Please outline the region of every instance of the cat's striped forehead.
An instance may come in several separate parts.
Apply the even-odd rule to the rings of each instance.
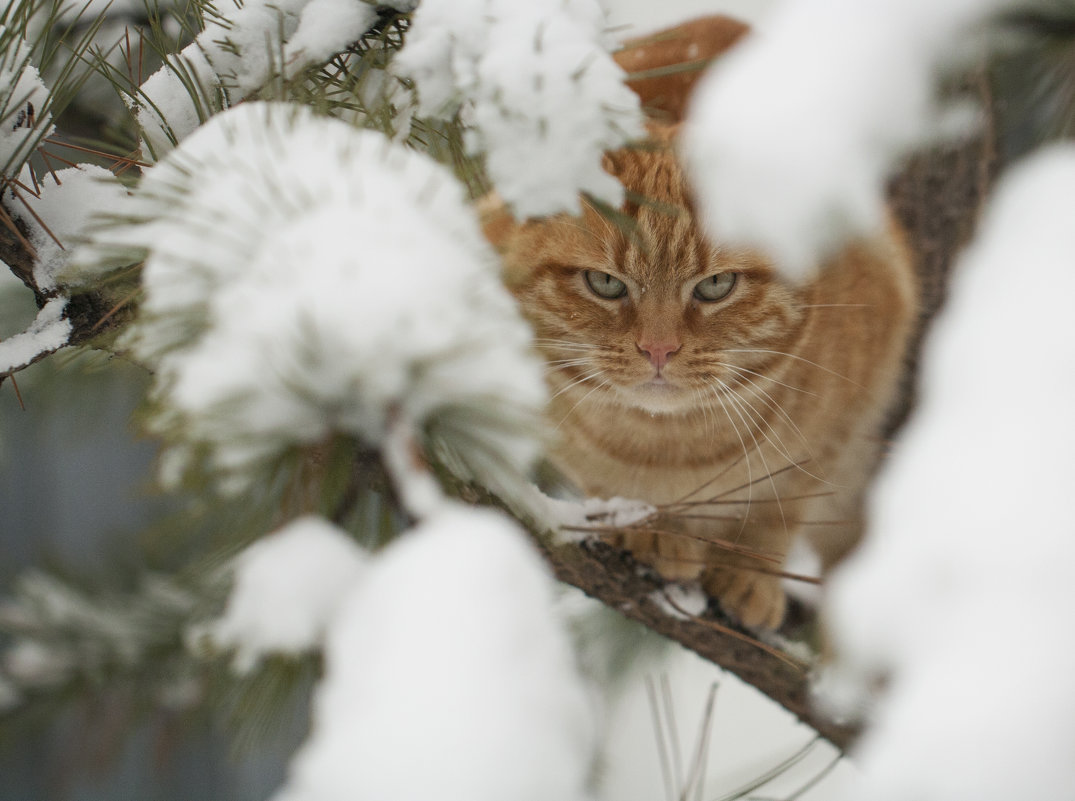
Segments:
[[[682,171],[668,146],[617,151],[606,158],[606,167],[625,187],[626,200],[622,210],[625,216],[615,223],[616,234],[606,239],[605,254],[612,267],[643,283],[650,284],[663,282],[678,283],[713,272],[724,251],[709,242],[697,224],[689,187]]]

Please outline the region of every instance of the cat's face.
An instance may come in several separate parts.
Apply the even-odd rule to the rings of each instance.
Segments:
[[[615,152],[606,159],[606,168],[623,182],[629,197],[618,218],[587,208],[581,218],[561,217],[514,226],[502,220],[486,229],[505,257],[507,281],[535,329],[535,337],[549,364],[551,390],[577,398],[590,392],[586,402],[632,407],[655,413],[673,413],[720,406],[727,390],[749,384],[779,352],[788,351],[800,318],[794,291],[777,280],[768,265],[753,253],[711,245],[697,227],[683,175],[669,147]]]

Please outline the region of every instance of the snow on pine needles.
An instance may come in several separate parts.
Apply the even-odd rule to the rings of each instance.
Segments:
[[[46,292],[55,290],[64,283],[64,270],[74,248],[100,215],[122,203],[127,190],[111,171],[92,164],[82,164],[51,171],[38,182],[36,195],[27,188],[20,188],[17,201],[11,203],[10,214],[25,227],[28,240],[34,250],[33,279],[38,289]]]
[[[520,218],[580,210],[579,192],[588,193],[616,208],[622,203],[623,189],[601,166],[601,154],[644,134],[638,98],[623,84],[625,75],[607,51],[614,43],[608,33],[606,16],[598,0],[460,0],[423,2],[416,11],[404,46],[392,65],[393,72],[415,81],[419,115],[451,119],[460,112],[466,125],[469,150],[485,155],[487,172],[494,187]]]
[[[31,62],[31,48],[15,28],[0,24],[0,173],[5,179],[15,176],[43,138],[53,131],[49,109],[49,89],[45,86],[37,69]]]
[[[462,465],[493,483],[524,475],[540,449],[535,434],[545,395],[540,364],[530,351],[530,332],[498,278],[496,260],[457,181],[445,168],[376,134],[285,104],[248,103],[216,116],[146,174],[137,191],[75,259],[83,274],[145,259],[141,313],[125,342],[154,370],[152,427],[171,445],[164,478],[176,478],[202,453],[223,487],[238,491],[292,447],[312,445],[340,432],[377,447],[395,420],[416,432],[439,431]]]
[[[363,36],[379,19],[378,7],[412,11],[416,0],[388,0],[375,4],[359,0],[344,2],[338,0],[223,0],[203,17],[204,31],[180,53],[169,56],[165,64],[128,97],[128,103],[141,128],[145,157],[160,158],[215,112],[249,98],[278,75],[294,76],[309,67],[321,64]]]

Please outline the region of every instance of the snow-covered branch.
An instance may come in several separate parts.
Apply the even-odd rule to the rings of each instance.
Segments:
[[[529,348],[530,332],[498,278],[496,260],[455,177],[428,157],[295,105],[248,103],[213,118],[147,174],[132,198],[73,260],[82,275],[144,260],[142,313],[126,342],[155,372],[154,395],[160,408],[152,424],[171,444],[172,479],[191,466],[195,450],[208,448],[208,468],[231,490],[249,484],[255,473],[295,447],[313,446],[338,433],[377,447],[395,420],[424,435],[453,469],[503,488],[521,480],[538,451],[538,417],[545,395],[540,366]]]
[[[53,129],[49,107],[49,90],[42,80],[37,68],[32,63],[32,47],[22,37],[16,28],[18,21],[6,19],[12,12],[10,6],[3,10],[0,20],[0,176],[10,177],[18,174],[43,137],[49,134]]]
[[[60,695],[78,681],[101,681],[112,674],[146,672],[148,661],[166,651],[178,653],[182,629],[204,598],[200,593],[163,576],[148,575],[135,593],[100,596],[43,573],[31,572],[20,577],[11,596],[0,601],[0,631],[6,635],[6,647],[0,655],[0,715],[31,701],[35,696]],[[181,675],[173,674],[172,681],[180,681]]]
[[[252,96],[275,77],[296,75],[305,69],[323,63],[363,36],[378,22],[382,8],[408,13],[414,9],[417,0],[386,0],[377,4],[366,0],[272,0],[250,0],[243,3],[227,0],[204,17],[205,30],[180,53],[173,55],[127,99],[143,132],[145,155],[160,159],[212,115]]]
[[[25,331],[0,341],[0,378],[8,376],[26,367],[63,347],[69,343],[73,328],[69,320],[63,316],[69,299],[62,297],[55,297],[47,302],[40,310],[34,321]]]

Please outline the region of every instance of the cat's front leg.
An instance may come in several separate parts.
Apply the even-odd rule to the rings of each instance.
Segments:
[[[753,517],[741,526],[714,534],[711,529],[702,535],[716,542],[709,546],[707,563],[700,577],[702,586],[708,595],[718,601],[723,609],[745,626],[758,628],[777,629],[783,621],[787,604],[780,574],[792,535],[780,519],[771,520]]]
[[[702,577],[702,585],[707,594],[718,600],[723,608],[745,626],[758,628],[777,629],[783,621],[786,609],[786,595],[779,578],[750,568],[717,567],[706,570]]]
[[[661,515],[649,521],[645,528],[622,530],[609,538],[610,543],[629,550],[636,560],[651,567],[666,581],[686,582],[699,580],[706,593],[718,601],[726,611],[745,626],[777,629],[783,619],[786,606],[785,594],[778,575],[783,559],[785,536],[767,536],[769,527],[755,523],[743,531],[735,532],[738,542],[720,539],[705,523],[672,516]],[[757,556],[743,554],[756,549]]]
[[[625,529],[608,538],[609,543],[628,550],[637,561],[651,567],[666,581],[686,582],[700,579],[710,559],[709,546],[689,532],[683,521],[663,515],[659,515],[646,522],[645,528]]]

